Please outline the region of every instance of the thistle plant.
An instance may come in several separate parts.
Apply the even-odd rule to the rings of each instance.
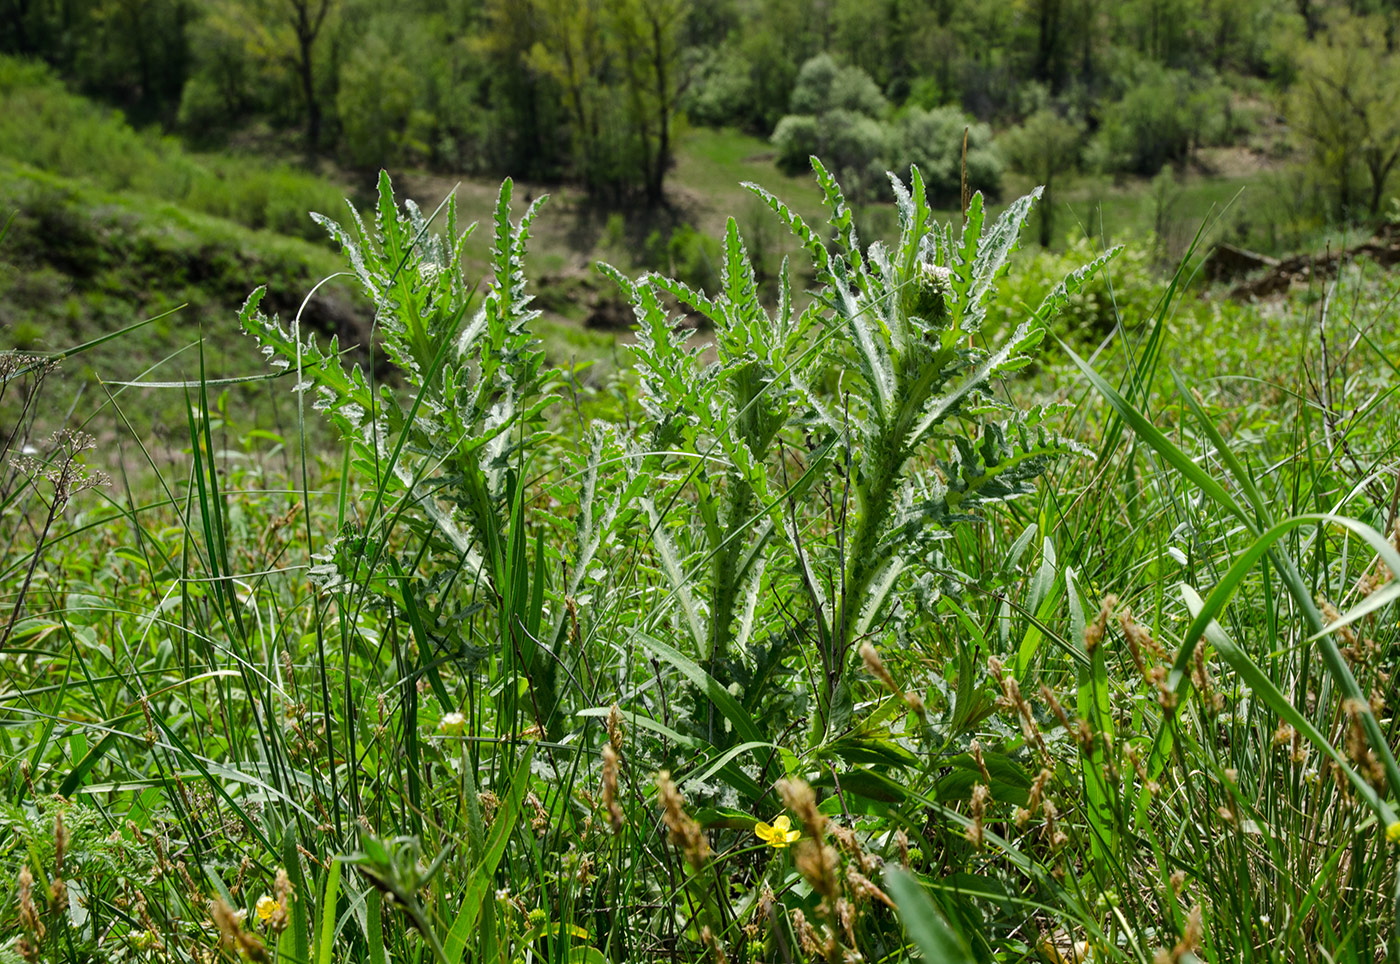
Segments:
[[[798,215],[761,189],[753,188],[788,225],[812,257],[824,311],[815,316],[830,337],[823,355],[794,370],[790,379],[810,406],[810,418],[839,441],[843,515],[837,554],[840,567],[835,599],[813,599],[822,672],[815,726],[828,729],[845,721],[850,655],[888,609],[895,588],[914,553],[958,524],[975,520],[978,508],[1022,496],[1057,457],[1087,450],[1048,429],[1046,406],[1018,407],[996,395],[1001,380],[1027,365],[1052,319],[1070,295],[1114,253],[1110,252],[1069,275],[995,349],[976,346],[984,318],[1039,189],[1016,201],[985,231],[986,214],[980,193],[972,196],[960,232],[934,223],[918,168],[908,187],[891,175],[898,208],[900,236],[892,249],[878,242],[862,252],[851,212],[835,180],[814,157],[813,166],[826,201],[836,250],[830,252]],[[818,390],[833,365],[843,372],[834,390]],[[811,574],[803,573],[808,587],[820,584]]]
[[[452,654],[466,651],[466,641],[453,637],[452,627],[473,601],[473,585],[481,575],[497,607],[498,672],[513,677],[518,671],[532,682],[532,704],[543,725],[553,718],[555,662],[535,657],[535,636],[520,618],[534,594],[524,575],[527,561],[521,471],[544,438],[542,414],[553,400],[554,373],[543,368],[543,355],[527,326],[537,314],[526,291],[523,258],[531,224],[545,198],[536,199],[517,223],[510,220],[511,181],[504,182],[496,205],[490,279],[482,296],[463,274],[463,252],[475,225],[459,231],[453,199],[446,202],[442,233],[430,231],[429,221],[411,201],[398,209],[387,174],[382,176],[372,231],[352,208],[349,227],[316,216],[343,248],[350,269],[375,307],[377,341],[402,376],[402,389],[374,383],[372,372],[342,366],[335,340],[323,351],[315,340],[260,314],[261,288],[247,302],[240,318],[276,367],[296,370],[296,391],[306,394],[346,440],[348,461],[374,495],[368,510],[357,520],[344,519],[341,538],[323,550],[313,573],[325,587],[347,591],[369,586],[371,595],[391,599],[403,613],[419,613],[417,628]],[[402,526],[410,537],[401,556],[391,554],[389,532]]]
[[[711,297],[676,280],[650,273],[632,283],[607,265],[601,266],[631,299],[640,325],[634,354],[642,387],[642,404],[648,419],[636,458],[656,479],[669,483],[642,500],[661,567],[704,671],[723,686],[731,685],[735,670],[729,663],[734,651],[750,642],[766,559],[765,551],[781,519],[780,487],[769,476],[772,457],[799,407],[783,380],[804,347],[817,307],[796,311],[784,264],[779,303],[771,311],[760,302],[755,274],[733,218],[727,224],[720,290]],[[690,329],[678,327],[662,299],[666,293],[700,313],[714,330],[717,362],[702,364],[702,349],[689,346]],[[666,516],[686,486],[693,487],[693,505],[700,523],[694,531],[676,528]],[[702,728],[711,743],[725,743],[719,710],[709,702]],[[696,563],[685,565],[676,538],[688,543],[693,535]]]
[[[776,309],[761,304],[744,246],[732,220],[726,234],[722,289],[712,296],[651,273],[632,283],[612,272],[632,301],[640,323],[636,357],[649,424],[644,447],[659,471],[669,452],[692,453],[669,464],[673,486],[693,489],[688,503],[674,491],[647,504],[656,548],[701,666],[720,686],[731,686],[739,669],[728,664],[734,646],[749,641],[770,543],[781,533],[781,571],[797,574],[798,595],[807,599],[820,670],[814,730],[819,736],[842,726],[849,713],[851,653],[887,613],[904,572],[954,526],[973,521],[979,508],[1023,495],[1056,458],[1085,450],[1047,428],[1047,406],[1018,407],[997,396],[1002,380],[1027,364],[1058,309],[1112,252],[1066,277],[995,349],[975,345],[992,298],[1039,190],[1015,202],[988,228],[981,194],[973,196],[960,232],[934,223],[917,167],[908,186],[892,176],[901,234],[893,249],[880,242],[862,250],[851,211],[835,179],[813,158],[835,241],[831,247],[792,210],[762,188],[747,185],[782,219],[810,256],[818,287],[804,311],[795,308],[785,263]],[[705,366],[666,310],[663,292],[694,309],[713,326],[717,361]],[[813,519],[804,496],[819,488],[839,507],[826,544],[812,545]],[[712,743],[723,743],[713,699],[703,729]],[[664,509],[678,505],[694,508],[693,525],[665,517]],[[782,451],[801,453],[800,470],[790,471]],[[752,707],[759,695],[745,692],[743,704]]]

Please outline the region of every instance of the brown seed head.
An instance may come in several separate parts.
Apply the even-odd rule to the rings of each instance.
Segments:
[[[821,894],[828,902],[833,901],[839,896],[839,857],[835,849],[828,845],[819,843],[815,838],[810,839],[804,838],[797,846],[794,859],[796,867],[817,893]]]
[[[45,929],[33,899],[34,879],[27,863],[20,868],[17,880],[18,886],[18,903],[20,923],[26,934],[32,937],[36,943],[43,940]]]
[[[697,872],[702,870],[709,857],[708,842],[698,823],[685,812],[684,801],[668,771],[663,771],[657,775],[658,800],[663,810],[663,819],[669,830],[672,843],[680,849],[690,864]]]
[[[786,808],[797,816],[802,823],[806,837],[820,841],[826,832],[827,819],[818,809],[813,790],[805,781],[799,778],[784,778],[777,781],[776,787]]]
[[[615,752],[620,756],[622,751],[625,732],[622,715],[618,704],[614,703],[609,710],[606,726],[610,744]]]
[[[611,829],[614,834],[620,833],[625,825],[625,818],[618,797],[619,756],[611,742],[604,745],[602,750],[603,768],[603,803],[608,812]]]
[[[1092,655],[1101,643],[1104,637],[1108,621],[1112,613],[1118,607],[1118,598],[1111,594],[1104,597],[1098,614],[1094,621],[1087,625],[1084,630],[1083,640],[1086,652]]]
[[[295,898],[294,888],[285,868],[279,868],[276,874],[274,882],[274,895],[278,906],[269,919],[268,924],[272,931],[279,934],[286,930],[290,923],[289,913],[292,902]]]
[[[860,646],[860,653],[866,672],[877,679],[893,694],[897,696],[902,693],[873,645],[867,641]]]

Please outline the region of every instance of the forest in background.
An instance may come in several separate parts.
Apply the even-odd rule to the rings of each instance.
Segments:
[[[606,208],[664,205],[679,133],[698,126],[735,128],[769,140],[781,169],[802,172],[811,153],[824,157],[855,200],[883,192],[884,172],[920,165],[936,206],[957,206],[964,130],[970,185],[996,196],[1008,171],[1050,189],[1082,170],[1121,178],[1227,165],[1244,153],[1258,164],[1295,156],[1308,162],[1308,183],[1296,198],[1281,199],[1318,223],[1378,218],[1384,211],[1400,148],[1400,59],[1395,52],[1397,4],[1389,0],[1129,0],[1021,0],[987,3],[970,0],[718,0],[457,0],[387,4],[379,0],[5,0],[0,9],[0,52],[46,61],[76,90],[121,108],[134,124],[178,133],[197,149],[260,153],[370,173],[382,167],[576,184]],[[1234,156],[1202,155],[1211,148],[1232,148]]]

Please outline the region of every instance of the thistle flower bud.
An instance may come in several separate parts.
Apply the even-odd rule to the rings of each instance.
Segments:
[[[948,268],[921,260],[915,267],[913,276],[906,286],[903,306],[907,314],[922,318],[932,326],[940,327],[946,323],[948,315],[948,301],[952,295],[951,272]]]

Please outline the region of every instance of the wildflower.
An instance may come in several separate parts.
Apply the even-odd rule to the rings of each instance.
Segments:
[[[446,736],[460,736],[464,732],[466,720],[464,714],[457,712],[451,712],[444,715],[439,723],[438,728],[439,733]]]
[[[776,817],[771,825],[760,821],[755,827],[754,831],[757,837],[765,843],[776,849],[784,849],[802,836],[801,831],[792,829],[789,817],[785,814]]]
[[[1391,843],[1400,843],[1400,821],[1394,821],[1388,825],[1385,832],[1387,841]]]
[[[282,909],[280,903],[270,895],[264,894],[258,900],[255,907],[256,915],[260,923],[266,924]]]

